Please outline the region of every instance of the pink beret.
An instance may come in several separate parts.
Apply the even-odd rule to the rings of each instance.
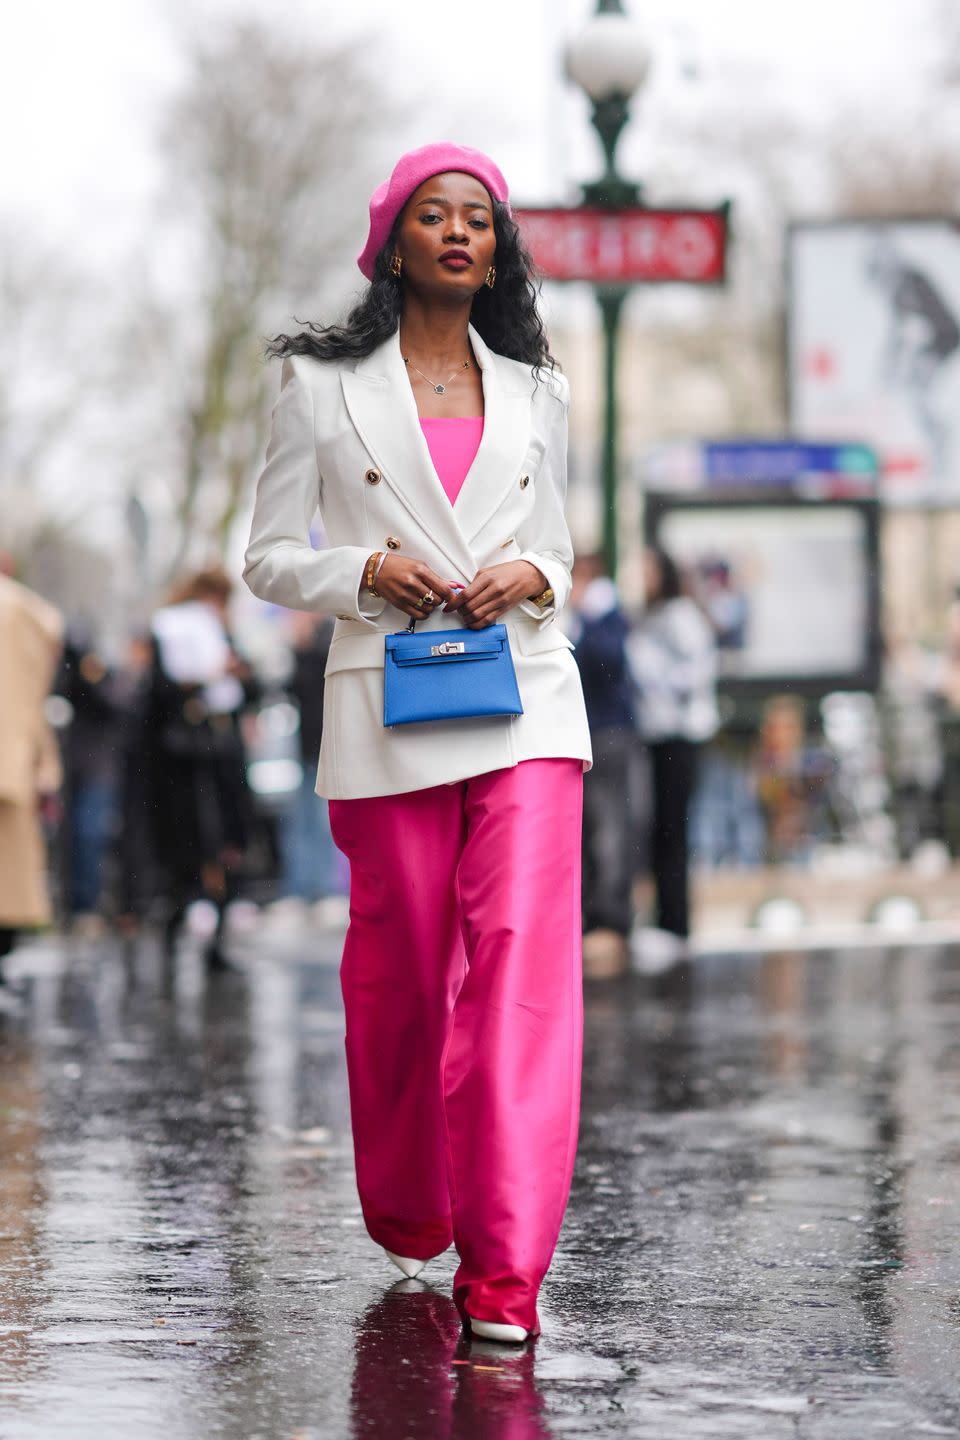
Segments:
[[[409,198],[424,181],[434,175],[454,171],[468,174],[482,182],[494,200],[509,204],[507,184],[500,170],[490,158],[478,150],[449,143],[437,143],[409,152],[401,157],[388,180],[376,189],[370,200],[370,224],[367,240],[357,262],[362,273],[369,279],[373,279],[375,258],[388,239],[394,223]]]

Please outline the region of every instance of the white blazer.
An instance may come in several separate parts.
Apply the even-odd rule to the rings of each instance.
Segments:
[[[329,657],[317,793],[332,798],[358,798],[411,791],[460,780],[537,757],[572,757],[591,765],[590,741],[578,671],[568,641],[554,621],[569,592],[572,547],[564,515],[568,384],[560,375],[536,381],[529,367],[492,353],[471,326],[471,345],[482,373],[485,421],[481,446],[453,507],[440,484],[420,424],[397,333],[362,361],[321,362],[305,357],[285,358],[264,469],[259,479],[243,578],[258,597],[285,607],[337,615]],[[543,612],[526,600],[502,617],[508,629],[524,712],[520,717],[438,722],[385,729],[383,723],[384,636],[409,624],[404,612],[361,591],[369,555],[385,548],[426,563],[445,579],[469,583],[479,568],[524,557],[541,569],[557,597]],[[328,548],[312,549],[308,532],[319,506]],[[456,628],[460,623],[454,614],[433,613],[417,629]]]

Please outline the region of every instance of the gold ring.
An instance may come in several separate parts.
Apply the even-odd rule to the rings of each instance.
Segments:
[[[430,590],[416,603],[421,607],[426,604],[432,605],[435,600],[434,592]]]

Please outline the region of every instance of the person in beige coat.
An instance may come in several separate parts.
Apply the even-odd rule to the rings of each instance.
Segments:
[[[33,592],[0,572],[0,812],[0,960],[12,948],[17,930],[48,924],[51,918],[45,851],[39,811],[42,797],[58,790],[61,778],[58,748],[43,711],[50,688],[61,648],[63,625],[58,610]]]

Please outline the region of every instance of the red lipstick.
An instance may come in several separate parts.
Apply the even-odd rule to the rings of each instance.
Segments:
[[[450,249],[443,252],[439,257],[439,263],[449,264],[454,268],[461,268],[473,264],[472,258],[466,251],[459,249]]]

